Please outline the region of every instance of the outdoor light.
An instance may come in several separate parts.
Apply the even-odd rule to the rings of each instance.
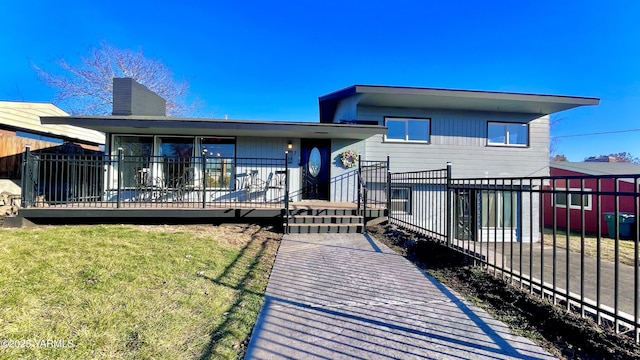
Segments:
[[[293,145],[291,141],[289,140],[288,144],[287,145],[287,150],[289,151],[293,150]]]

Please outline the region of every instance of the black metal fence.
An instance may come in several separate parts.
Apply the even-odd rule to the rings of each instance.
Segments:
[[[640,175],[498,178],[452,179],[449,167],[441,170],[395,173],[390,174],[391,203],[389,214],[390,222],[408,230],[439,241],[472,258],[474,263],[515,284],[566,308],[594,318],[598,323],[607,322],[619,332],[633,332],[638,342],[640,334],[640,281],[638,260],[640,224],[638,218],[640,203]]]
[[[389,192],[388,182],[389,164],[389,157],[384,161],[373,161],[363,160],[359,156],[357,175],[357,204],[359,213],[366,228],[367,210],[372,207],[379,208],[387,208]]]
[[[253,208],[281,208],[288,204],[288,164],[285,157],[281,159],[265,158],[225,158],[201,156],[176,158],[153,156],[33,154],[27,149],[24,156],[22,207],[56,206],[61,207],[195,207],[232,207],[249,206]]]

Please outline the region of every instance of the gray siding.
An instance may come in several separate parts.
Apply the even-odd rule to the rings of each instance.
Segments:
[[[238,137],[236,141],[236,157],[241,158],[284,158],[287,144],[291,139],[294,149],[294,154],[292,160],[288,165],[289,169],[289,174],[290,194],[294,201],[298,201],[300,196],[301,181],[299,165],[300,141],[296,138],[279,138],[257,137]],[[257,169],[261,171],[260,176],[261,179],[266,179],[270,175],[265,171]]]
[[[369,138],[366,144],[366,160],[384,160],[388,153],[391,157],[391,171],[406,171],[445,168],[447,162],[453,162],[453,176],[458,178],[485,177],[548,176],[549,123],[548,116],[538,118],[530,114],[460,111],[421,109],[388,108],[360,106],[357,110],[358,120],[374,120],[384,125],[384,117],[411,117],[431,119],[431,135],[429,144],[388,142],[384,142],[382,135]],[[529,147],[487,146],[487,125],[488,121],[529,123]]]
[[[356,105],[363,95],[358,93],[357,95],[351,96],[340,101],[337,107],[334,117],[333,122],[335,123],[339,123],[343,120],[356,120],[357,116]]]
[[[330,191],[330,200],[336,202],[353,202],[357,200],[357,167],[347,169],[342,165],[341,156],[344,151],[352,150],[365,157],[365,141],[337,139],[333,139],[331,143],[331,163],[330,176],[331,180]]]

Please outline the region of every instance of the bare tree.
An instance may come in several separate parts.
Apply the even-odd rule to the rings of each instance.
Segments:
[[[590,162],[616,162],[629,163],[640,164],[640,158],[634,156],[630,153],[626,152],[618,152],[620,153],[615,153],[604,155],[593,156],[585,158],[585,161]]]
[[[560,117],[556,114],[552,114],[554,115],[550,115],[549,120],[550,144],[549,142],[549,156],[552,160],[554,156],[558,155],[558,139],[554,136],[557,131],[560,122],[564,120],[564,118]]]
[[[186,98],[190,84],[186,81],[181,82],[173,80],[171,72],[161,61],[145,57],[141,50],[120,49],[101,41],[99,48],[91,48],[88,56],[81,56],[79,64],[72,64],[62,57],[54,61],[61,71],[55,72],[48,71],[34,64],[33,65],[39,79],[57,90],[56,100],[66,104],[70,113],[84,115],[105,115],[111,113],[112,105],[112,78],[117,77],[130,77],[155,92],[167,101],[167,116],[185,116],[192,113],[197,109],[195,103],[188,103]]]

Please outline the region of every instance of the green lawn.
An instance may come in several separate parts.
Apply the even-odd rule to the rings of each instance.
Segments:
[[[618,240],[619,262],[634,267],[635,255],[635,240]],[[616,240],[601,235],[600,240],[600,255],[602,260],[613,262],[615,261],[615,256]],[[597,236],[593,235],[585,235],[584,244],[585,255],[596,258],[598,254],[598,250],[597,246],[598,242]],[[578,253],[582,252],[582,243],[580,234],[573,231],[569,233],[569,246],[570,251]],[[567,248],[567,233],[563,230],[556,230],[556,246],[563,248]],[[546,227],[544,229],[544,243],[551,246],[553,242],[553,229]]]
[[[280,236],[256,226],[226,226],[140,227],[116,226],[70,226],[0,230],[0,340],[23,340],[24,348],[0,348],[0,357],[85,359],[90,358],[119,359],[160,358],[167,359],[236,358],[242,355],[248,338],[262,304],[264,292]],[[38,347],[42,340],[63,341],[72,348]]]

